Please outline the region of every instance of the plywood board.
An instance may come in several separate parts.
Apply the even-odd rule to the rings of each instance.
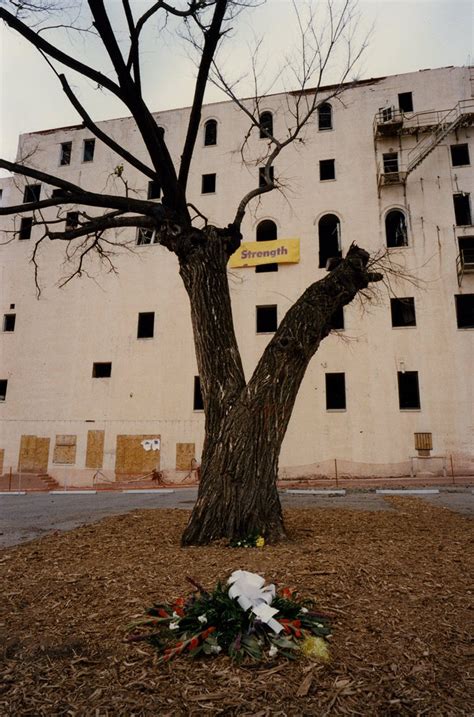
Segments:
[[[58,464],[64,464],[71,465],[75,464],[76,456],[76,449],[77,435],[66,435],[62,434],[60,435],[56,435],[56,438],[53,456],[53,463]]]
[[[101,430],[89,430],[87,436],[86,464],[86,468],[99,469],[103,467],[103,459],[105,435],[105,431]]]
[[[0,449],[0,475],[3,475],[4,457],[4,449]]]
[[[118,435],[116,445],[116,459],[115,470],[116,474],[139,475],[144,475],[152,472],[154,469],[159,470],[160,464],[160,450],[152,450],[146,451],[141,444],[144,440],[160,439],[160,436],[156,434],[151,435]]]
[[[47,472],[48,466],[50,439],[45,437],[38,437],[34,435],[21,435],[18,467],[18,471],[43,473]]]
[[[192,462],[195,457],[195,443],[176,443],[176,470],[186,470],[188,471],[192,469]]]

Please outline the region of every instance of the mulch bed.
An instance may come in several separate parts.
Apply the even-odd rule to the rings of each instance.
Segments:
[[[468,519],[413,498],[390,498],[394,510],[375,513],[337,509],[287,510],[288,543],[257,549],[232,549],[221,546],[181,549],[178,542],[188,515],[181,510],[142,510],[0,551],[0,715],[138,716],[238,715],[243,717],[349,715],[389,717],[393,715],[467,715],[473,712],[467,661],[474,653],[469,641],[472,562],[472,524]],[[296,586],[303,596],[315,598],[319,607],[333,614],[332,663],[323,666],[303,659],[293,662],[270,662],[255,669],[235,668],[226,657],[178,660],[158,665],[153,647],[124,642],[125,626],[156,600],[166,601],[189,593],[188,574],[209,588],[238,568],[260,573],[280,586]]]

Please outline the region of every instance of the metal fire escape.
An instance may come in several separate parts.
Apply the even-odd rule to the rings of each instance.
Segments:
[[[376,115],[374,122],[374,135],[375,139],[397,135],[417,135],[422,132],[427,135],[414,146],[408,153],[408,161],[405,167],[385,167],[378,171],[378,181],[379,187],[388,185],[405,183],[407,178],[443,140],[447,135],[456,129],[472,124],[474,120],[474,98],[459,101],[454,108],[449,110],[414,113],[404,113],[393,107],[382,108]]]

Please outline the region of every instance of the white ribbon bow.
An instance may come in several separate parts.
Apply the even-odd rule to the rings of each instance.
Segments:
[[[145,451],[154,450],[160,450],[160,448],[161,444],[160,439],[156,438],[157,439],[147,439],[142,441],[141,444],[143,447]]]
[[[279,610],[269,607],[276,594],[275,586],[272,584],[265,586],[265,581],[263,577],[257,574],[242,570],[238,570],[233,572],[228,581],[231,586],[228,591],[229,597],[236,598],[239,605],[245,611],[251,609],[254,614],[263,622],[269,626],[276,634],[283,630],[283,626],[273,617]]]

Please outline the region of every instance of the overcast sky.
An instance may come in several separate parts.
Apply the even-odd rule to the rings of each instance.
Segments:
[[[362,59],[357,75],[360,79],[446,66],[474,64],[473,44],[474,26],[474,0],[360,0],[361,31],[364,35],[373,25],[370,43]],[[78,118],[59,88],[58,82],[40,55],[8,29],[1,28],[0,120],[0,156],[14,160],[19,133],[77,123]],[[175,43],[169,33],[158,33],[155,26],[147,42],[143,59],[145,83],[150,106],[154,111],[190,105],[194,67],[187,59],[185,47]],[[291,43],[294,25],[291,0],[268,0],[264,6],[245,12],[239,19],[240,30],[223,52],[227,67],[231,70],[243,68],[255,37],[264,36],[268,71],[282,63]],[[104,119],[128,114],[127,109],[88,83],[76,87],[94,119]],[[74,55],[101,69],[103,65],[99,49],[94,42],[72,37]],[[244,96],[251,94],[250,85],[243,80],[239,94]],[[213,101],[223,98],[212,88],[208,93],[207,100]],[[150,3],[137,0],[131,4],[147,8]],[[328,75],[326,83],[338,79]],[[117,11],[122,3],[112,2]],[[273,84],[271,90],[276,91],[282,88]],[[61,46],[68,40],[61,38]]]

